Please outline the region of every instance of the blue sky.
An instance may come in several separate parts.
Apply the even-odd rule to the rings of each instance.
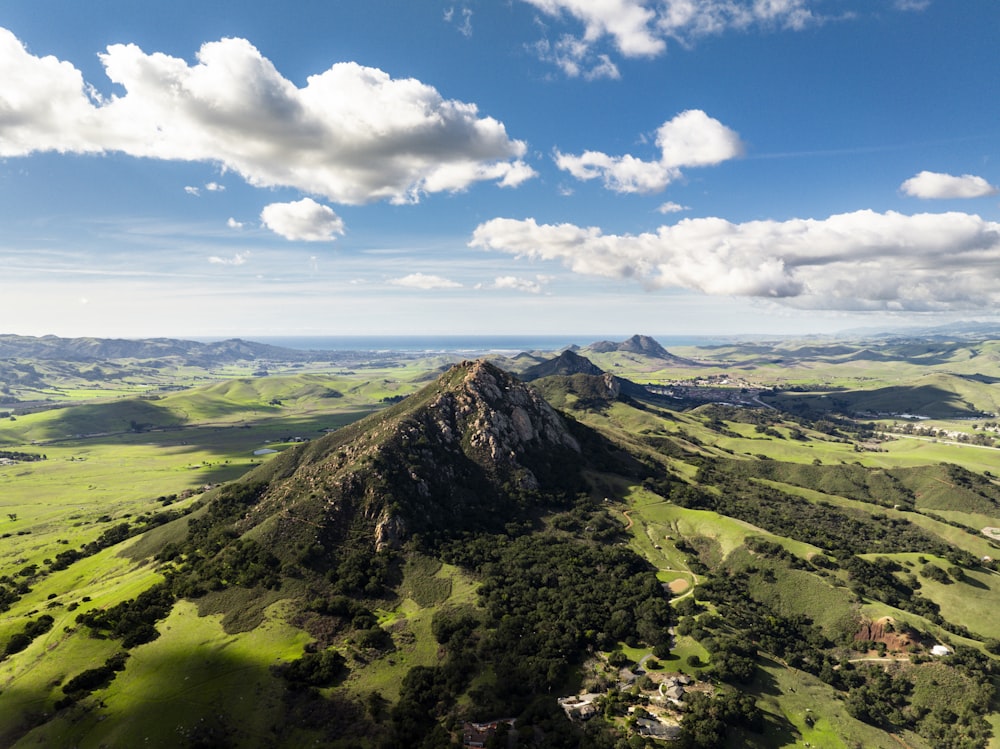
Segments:
[[[1000,6],[995,0],[530,0],[447,2],[187,2],[4,0],[0,22],[0,332],[36,335],[171,336],[406,334],[702,334],[811,333],[874,325],[888,327],[996,317],[1000,296],[1000,61],[995,48]]]

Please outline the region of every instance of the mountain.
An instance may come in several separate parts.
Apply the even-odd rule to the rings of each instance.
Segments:
[[[658,399],[643,386],[606,372],[598,367],[585,357],[567,349],[557,356],[527,369],[519,377],[535,385],[549,402],[561,408],[568,407],[573,409],[590,408],[602,408],[622,398],[653,400]]]
[[[521,374],[521,378],[526,381],[530,381],[553,375],[573,375],[577,374],[594,375],[600,375],[604,372],[588,359],[567,348],[557,356],[525,369]]]
[[[177,358],[194,365],[204,366],[208,364],[250,360],[306,361],[317,357],[317,352],[307,352],[237,339],[214,342],[202,342],[164,338],[142,339],[64,338],[49,335],[41,337],[10,335],[0,335],[0,358],[70,361],[74,362],[131,359],[139,360]]]
[[[579,474],[571,469],[581,464],[581,445],[563,419],[536,391],[486,361],[466,362],[452,368],[434,382],[391,408],[280,456],[245,479],[245,484],[265,483],[254,503],[234,524],[235,529],[279,550],[279,557],[298,545],[308,548],[312,561],[350,539],[368,538],[375,549],[395,547],[414,535],[445,537],[459,530],[498,527],[515,515],[519,503],[530,502],[540,491],[555,492],[577,489]]]
[[[696,365],[693,361],[673,355],[652,337],[637,334],[622,342],[601,341],[591,344],[583,349],[598,353],[632,353],[666,361],[677,365]]]

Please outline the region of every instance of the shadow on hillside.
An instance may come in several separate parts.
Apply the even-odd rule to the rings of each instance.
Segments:
[[[291,745],[307,734],[309,744],[327,744],[341,737],[359,739],[372,727],[360,706],[340,698],[324,699],[307,687],[297,688],[283,680],[271,666],[280,662],[273,652],[251,657],[234,652],[235,638],[211,639],[196,646],[180,642],[165,652],[163,641],[171,635],[167,631],[159,641],[133,649],[124,669],[108,687],[96,690],[73,705],[56,711],[55,702],[65,696],[59,687],[30,690],[13,685],[0,692],[0,746],[12,746],[16,743],[53,746],[268,746]]]
[[[990,587],[981,581],[964,574],[962,579],[959,582],[972,588],[983,590],[991,590]],[[980,571],[986,572],[985,568],[979,568]]]
[[[172,449],[180,453],[208,452],[215,455],[230,457],[241,455],[252,456],[254,450],[267,448],[269,444],[308,441],[319,439],[326,433],[355,422],[377,409],[373,407],[353,409],[313,416],[298,416],[282,417],[280,413],[252,416],[249,412],[247,421],[233,424],[198,424],[170,423],[165,419],[155,422],[157,412],[144,409],[141,414],[127,411],[126,416],[145,416],[147,420],[141,422],[135,418],[124,420],[122,416],[85,421],[87,414],[74,414],[72,425],[79,427],[89,426],[92,430],[59,434],[64,429],[48,430],[52,434],[37,442],[42,447],[47,444],[66,445],[145,445]],[[90,406],[85,408],[99,410],[107,406]]]
[[[983,413],[957,393],[934,385],[917,385],[913,386],[893,386],[869,390],[832,392],[828,393],[779,394],[768,398],[770,404],[792,413],[813,414],[838,413],[851,416],[864,415],[902,416],[911,415],[935,418],[956,418],[977,416]]]
[[[937,366],[951,363],[956,353],[968,347],[968,343],[940,343],[913,342],[881,346],[859,346],[839,344],[824,346],[806,346],[795,349],[787,349],[763,345],[751,345],[729,344],[717,346],[705,346],[705,350],[725,351],[728,359],[744,356],[749,358],[736,362],[735,366],[742,367],[778,366],[789,367],[813,364],[835,365],[844,363],[865,362],[903,363],[921,366]]]
[[[790,724],[784,716],[768,712],[763,712],[763,728],[759,733],[743,730],[735,732],[739,737],[739,742],[726,744],[748,747],[796,746],[802,735]],[[758,697],[767,696],[779,698],[783,693],[776,679],[769,673],[761,668],[757,668],[754,680],[747,691]],[[760,654],[758,659],[775,669],[784,667],[776,661]]]
[[[963,379],[989,385],[1000,383],[1000,377],[995,377],[979,373],[968,375],[956,375]]]

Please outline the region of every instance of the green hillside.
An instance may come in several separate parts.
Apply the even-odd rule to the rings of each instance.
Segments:
[[[991,613],[1000,601],[997,543],[982,531],[1000,525],[996,454],[990,446],[893,430],[891,419],[852,418],[853,410],[921,402],[942,417],[968,417],[993,399],[993,342],[804,343],[689,351],[671,361],[647,339],[636,337],[633,346],[596,352],[606,370],[669,377],[741,366],[749,379],[791,375],[807,383],[741,407],[720,399],[718,382],[674,400],[596,373],[545,376],[531,389],[489,363],[467,363],[428,379],[418,365],[212,379],[192,388],[36,411],[0,424],[0,746],[461,747],[464,722],[513,718],[509,746],[622,748],[644,746],[993,747],[1000,709],[995,689],[1000,633]],[[957,434],[988,430],[991,416],[972,422],[941,418],[933,426]],[[647,737],[650,727],[678,737],[669,744]],[[892,367],[903,381],[888,385]]]

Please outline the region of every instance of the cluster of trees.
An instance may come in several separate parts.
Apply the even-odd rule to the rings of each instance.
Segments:
[[[22,462],[35,462],[45,460],[48,458],[45,454],[40,454],[26,453],[18,451],[0,450],[0,459],[5,459]]]
[[[68,680],[61,686],[65,696],[55,703],[55,708],[59,710],[70,706],[93,691],[107,686],[114,680],[118,673],[125,669],[125,664],[129,656],[128,652],[120,652],[107,659],[102,666],[86,670]]]
[[[763,715],[757,706],[753,695],[730,691],[721,691],[710,697],[700,693],[692,693],[686,696],[685,713],[682,723],[682,733],[676,745],[680,749],[714,749],[725,745],[726,736],[733,727],[743,727],[760,734],[764,729]]]
[[[287,681],[296,686],[327,687],[332,685],[347,671],[345,658],[334,649],[325,649],[318,652],[308,652],[298,659],[281,665],[276,668],[277,673]]]
[[[121,640],[124,647],[129,648],[154,640],[160,635],[154,624],[168,615],[176,598],[167,583],[155,586],[140,594],[134,599],[130,599],[106,610],[97,610],[80,614],[76,618],[76,623],[90,627],[95,634]]]
[[[851,588],[857,595],[881,601],[895,607],[923,616],[936,623],[943,623],[937,604],[916,592],[919,582],[904,575],[896,575],[904,570],[898,563],[886,557],[877,557],[870,561],[857,556],[846,559],[844,565],[848,572]]]
[[[470,535],[441,549],[444,560],[470,569],[480,580],[481,607],[444,608],[433,617],[432,632],[448,656],[440,666],[412,668],[403,681],[400,700],[390,713],[392,741],[405,739],[405,745],[435,747],[449,745],[440,723],[460,694],[467,690],[475,713],[482,718],[540,712],[536,717],[552,731],[553,746],[591,746],[573,733],[550,696],[543,707],[537,700],[562,686],[572,666],[578,664],[590,648],[612,649],[621,641],[661,646],[660,653],[669,654],[669,630],[674,618],[663,588],[646,562],[626,547],[593,544],[558,532],[515,536],[490,534]],[[471,679],[478,674],[491,674],[490,679],[468,690]],[[601,744],[596,730],[588,740]]]
[[[811,544],[830,551],[837,557],[868,553],[875,549],[886,552],[917,551],[943,555],[951,549],[950,545],[905,520],[839,507],[823,502],[812,503],[769,486],[742,479],[736,475],[705,466],[700,469],[698,478],[700,483],[717,486],[719,493],[683,488],[677,485],[668,487],[669,497],[681,506],[713,510],[725,515],[743,520],[778,534]]]
[[[236,539],[210,556],[194,549],[188,553],[182,566],[169,574],[171,589],[177,597],[197,598],[211,591],[221,590],[234,585],[247,588],[260,587],[271,589],[279,589],[282,577],[282,562],[262,544],[250,539]]]
[[[5,575],[0,578],[0,612],[6,611],[23,595],[30,592],[30,587],[26,581],[22,580],[16,580],[9,576]]]
[[[35,638],[51,630],[54,620],[52,616],[45,614],[39,617],[36,620],[27,622],[21,632],[15,633],[8,641],[4,650],[4,655],[10,655],[21,651],[28,647]]]

